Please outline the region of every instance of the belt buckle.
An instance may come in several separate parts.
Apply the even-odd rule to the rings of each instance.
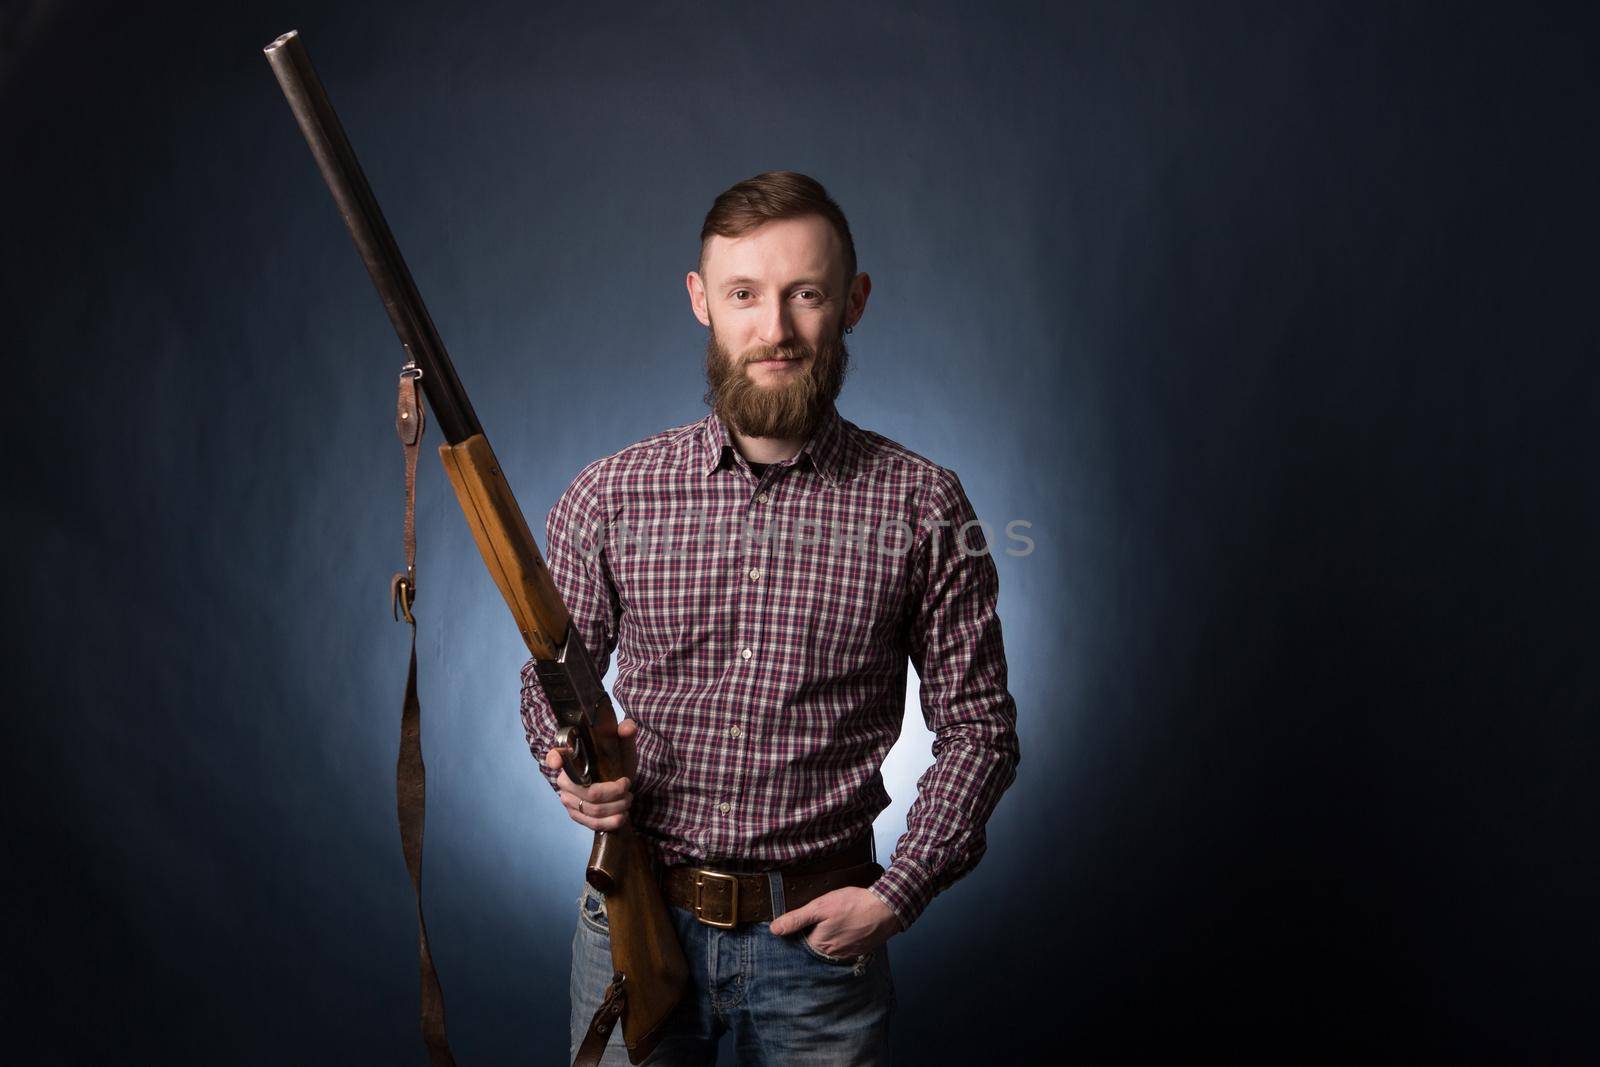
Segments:
[[[738,880],[736,876],[706,869],[695,869],[693,911],[697,920],[703,924],[722,929],[733,929],[737,925],[738,911]],[[728,881],[730,890],[729,920],[725,922],[716,921],[705,917],[703,909],[703,889],[708,879]]]

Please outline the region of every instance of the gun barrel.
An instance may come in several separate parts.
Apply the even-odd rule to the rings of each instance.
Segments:
[[[289,31],[266,46],[264,52],[373,281],[406,353],[422,370],[421,384],[444,439],[454,445],[483,431],[366,178],[297,31]]]

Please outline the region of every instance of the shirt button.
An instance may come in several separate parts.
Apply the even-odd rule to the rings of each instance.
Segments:
[[[757,495],[755,499],[757,503],[764,503],[768,502],[769,497],[767,493],[763,492]]]
[[[734,725],[728,731],[730,737],[737,739],[741,737],[743,732],[740,726]]]
[[[761,573],[760,569],[756,567],[749,568],[748,575],[749,579],[753,581],[759,580]]]
[[[726,802],[721,802],[718,807],[719,812],[726,814],[730,811],[730,805]]]
[[[751,649],[747,647],[742,650],[740,654],[743,659],[748,661],[752,657],[753,653]]]

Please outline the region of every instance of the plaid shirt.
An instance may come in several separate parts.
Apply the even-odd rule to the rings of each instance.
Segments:
[[[1019,751],[996,604],[998,574],[957,475],[876,434],[862,430],[831,411],[798,455],[755,476],[716,415],[657,434],[584,468],[549,513],[547,564],[583,640],[603,672],[616,649],[615,702],[639,727],[632,821],[655,856],[664,863],[777,866],[830,851],[865,835],[889,801],[879,769],[903,725],[907,657],[918,671],[924,719],[935,736],[933,765],[924,773],[890,864],[871,889],[908,927],[936,894],[972,869],[985,851],[984,824],[1015,775]],[[556,777],[541,761],[552,744],[556,724],[530,663],[522,670],[521,711],[527,742],[552,786]]]

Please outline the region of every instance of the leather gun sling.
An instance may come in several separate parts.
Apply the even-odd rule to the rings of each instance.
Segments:
[[[598,1067],[602,1058],[613,1029],[621,1017],[626,1005],[626,977],[620,972],[615,972],[611,983],[606,987],[600,1004],[574,1058],[572,1067]]]
[[[397,806],[399,827],[405,861],[416,896],[419,937],[420,984],[420,1025],[432,1067],[456,1067],[446,1036],[442,990],[431,955],[422,906],[421,876],[425,809],[425,774],[420,735],[420,705],[417,688],[416,623],[412,610],[415,597],[415,506],[417,461],[424,427],[424,413],[416,390],[420,371],[408,362],[399,379],[396,428],[405,453],[405,497],[404,540],[406,571],[395,574],[391,582],[392,609],[397,619],[403,617],[411,628],[411,647],[402,713],[397,771]]]
[[[411,627],[411,647],[402,715],[397,773],[397,811],[405,862],[416,895],[419,938],[420,984],[420,1026],[432,1067],[456,1067],[446,1034],[442,989],[431,954],[422,907],[421,874],[425,811],[425,772],[420,739],[420,703],[417,690],[416,623],[412,609],[416,594],[415,558],[416,554],[415,523],[416,474],[425,416],[415,385],[422,372],[409,362],[399,378],[396,427],[405,455],[405,508],[403,534],[406,568],[391,579],[392,610],[396,619],[403,618]],[[626,1005],[625,979],[619,972],[607,988],[574,1061],[574,1067],[591,1067],[599,1063],[612,1032]]]

